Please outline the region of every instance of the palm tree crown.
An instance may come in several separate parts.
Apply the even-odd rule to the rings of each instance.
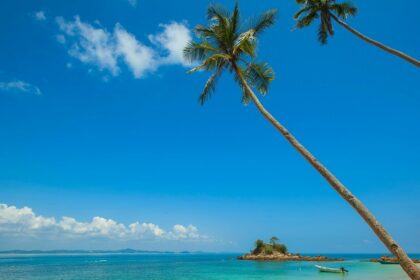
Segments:
[[[334,0],[295,0],[302,8],[294,15],[294,19],[298,20],[295,28],[303,28],[308,26],[316,19],[320,18],[320,23],[318,31],[318,39],[322,45],[323,44],[327,43],[328,36],[334,35],[334,30],[331,21],[331,16],[340,18],[344,20],[349,17],[355,16],[357,12],[357,8],[353,4],[349,2],[338,3]]]
[[[198,66],[190,70],[189,73],[195,72],[201,70],[211,71],[212,74],[206,83],[199,99],[200,104],[204,104],[209,98],[214,91],[217,80],[225,69],[235,73],[236,80],[241,87],[243,92],[242,101],[247,104],[251,100],[249,94],[241,82],[238,71],[245,80],[262,94],[266,94],[270,83],[274,78],[274,73],[271,67],[266,63],[261,63],[255,62],[257,43],[257,37],[264,31],[274,23],[277,11],[273,9],[261,14],[258,18],[250,19],[245,22],[241,22],[238,3],[237,1],[232,12],[228,12],[224,7],[217,5],[209,5],[207,14],[209,25],[205,26],[199,25],[194,28],[198,39],[197,41],[191,41],[184,50],[184,57],[191,62],[201,62]]]
[[[278,240],[279,242],[279,238],[275,236],[274,236],[270,238],[270,243],[273,245],[275,245]]]

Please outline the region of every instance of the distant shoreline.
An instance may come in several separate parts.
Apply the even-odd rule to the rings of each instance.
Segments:
[[[10,255],[14,254],[29,255],[37,255],[37,254],[41,255],[45,254],[54,255],[54,254],[61,255],[66,254],[70,255],[79,254],[202,254],[208,252],[196,251],[178,251],[180,252],[172,251],[155,251],[143,250],[125,249],[120,250],[10,250],[0,251],[0,255]]]

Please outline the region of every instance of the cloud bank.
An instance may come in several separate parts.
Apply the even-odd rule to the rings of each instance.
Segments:
[[[148,74],[156,71],[159,67],[167,65],[179,65],[188,66],[188,62],[183,59],[183,49],[191,39],[191,32],[184,23],[174,22],[160,25],[162,32],[155,34],[148,35],[148,42],[141,42],[131,33],[126,30],[121,24],[117,23],[112,32],[108,31],[97,22],[93,24],[81,21],[80,16],[75,16],[73,20],[66,20],[62,17],[55,18],[61,33],[56,37],[59,42],[66,46],[69,55],[74,58],[86,64],[97,67],[101,71],[105,71],[114,76],[121,74],[121,67],[124,66],[130,70],[135,78],[141,78]]]
[[[52,217],[44,217],[35,213],[32,209],[27,207],[19,208],[5,204],[0,204],[0,236],[21,237],[41,237],[46,238],[50,237],[71,238],[85,238],[100,237],[123,241],[147,239],[160,240],[204,240],[209,238],[200,234],[196,226],[190,225],[186,226],[178,224],[174,225],[172,229],[167,231],[152,223],[144,223],[136,222],[126,225],[113,220],[100,217],[93,217],[90,222],[82,222],[70,217],[63,216],[59,221]]]
[[[0,83],[0,91],[16,92],[31,93],[31,94],[40,95],[42,94],[40,89],[36,86],[21,80],[13,80],[15,81],[1,82]]]

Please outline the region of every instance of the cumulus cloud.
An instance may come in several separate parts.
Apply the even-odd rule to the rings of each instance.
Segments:
[[[4,91],[15,92],[20,92],[29,93],[37,95],[41,95],[42,94],[40,89],[36,86],[21,80],[13,80],[15,81],[1,82],[0,83],[0,90]]]
[[[169,231],[165,231],[156,224],[135,222],[128,225],[123,224],[111,219],[107,219],[102,217],[93,217],[90,222],[82,222],[70,217],[62,217],[60,221],[52,217],[45,217],[35,214],[33,210],[27,207],[19,208],[0,203],[0,236],[15,236],[22,237],[42,235],[41,237],[56,236],[72,238],[83,237],[100,237],[119,240],[132,240],[147,239],[170,240],[202,240],[208,238],[200,234],[197,228],[193,225],[185,226],[177,224]]]
[[[127,32],[121,25],[117,24],[114,32],[116,39],[117,43],[116,45],[117,55],[121,55],[127,65],[131,70],[136,78],[139,78],[145,75],[146,72],[150,72],[156,69],[158,64],[158,60],[157,55],[153,49],[144,45],[135,39],[134,35]]]
[[[187,66],[191,65],[183,58],[183,50],[185,47],[187,42],[191,41],[191,33],[189,29],[182,23],[173,22],[169,24],[163,24],[159,25],[163,28],[163,32],[156,35],[149,35],[149,40],[159,47],[161,47],[168,52],[167,56],[161,58],[161,63],[166,64],[181,64]]]
[[[44,11],[41,10],[34,13],[34,18],[39,21],[45,21],[47,19]]]
[[[36,216],[33,212],[31,208],[25,207],[19,209],[14,206],[8,206],[4,204],[0,204],[0,224],[4,225],[5,224],[16,226],[16,228],[20,230],[26,228],[30,230],[34,230],[39,229],[45,227],[49,227],[55,224],[56,222],[54,218],[47,218],[40,216]],[[2,231],[7,229],[7,227],[1,227],[0,230]]]
[[[99,27],[95,27],[90,24],[82,22],[77,15],[73,21],[67,21],[61,17],[57,17],[57,22],[60,29],[64,34],[57,38],[61,43],[65,43],[66,39],[65,35],[70,38],[75,38],[72,43],[68,51],[69,55],[87,64],[95,65],[101,70],[107,70],[116,76],[119,72],[114,41],[112,35],[104,29]]]
[[[61,17],[57,17],[57,22],[60,32],[57,36],[57,40],[68,48],[68,54],[84,63],[95,66],[101,71],[107,71],[114,76],[120,75],[121,66],[124,65],[130,70],[135,78],[141,78],[155,71],[161,66],[177,64],[187,66],[188,64],[183,58],[182,52],[184,48],[191,39],[191,32],[184,23],[173,22],[169,24],[161,24],[163,30],[157,34],[148,35],[148,42],[142,42],[124,28],[121,24],[117,23],[112,32],[109,32],[98,23],[92,24],[81,21],[80,17],[76,16],[73,20],[68,21]]]
[[[170,233],[174,235],[174,238],[179,239],[193,239],[200,238],[200,236],[198,230],[195,226],[191,225],[187,226],[183,226],[183,225],[178,224],[173,226],[173,231]]]
[[[56,224],[59,228],[65,232],[71,235],[75,235],[95,237],[100,236],[114,238],[121,238],[125,237],[126,231],[125,225],[117,223],[117,222],[111,219],[107,219],[100,217],[94,217],[91,222],[87,223],[80,222],[73,218],[69,217],[63,217],[60,222]]]

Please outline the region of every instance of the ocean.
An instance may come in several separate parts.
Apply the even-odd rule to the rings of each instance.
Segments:
[[[115,254],[53,255],[0,255],[0,280],[92,280],[96,279],[107,280],[137,280],[141,279],[156,280],[215,280],[256,279],[267,280],[292,279],[322,279],[393,280],[408,279],[398,265],[385,265],[359,261],[379,256],[377,255],[340,255],[347,259],[342,262],[324,263],[330,267],[344,267],[350,271],[345,275],[318,272],[314,265],[323,263],[305,262],[271,262],[241,261],[234,259],[238,254],[202,254]]]

